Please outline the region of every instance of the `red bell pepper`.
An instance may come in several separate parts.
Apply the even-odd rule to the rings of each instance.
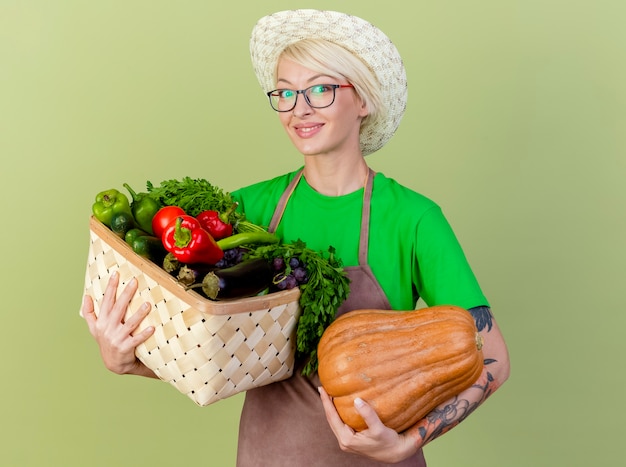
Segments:
[[[233,231],[233,227],[229,220],[229,217],[236,208],[239,203],[234,203],[230,209],[221,214],[217,211],[213,210],[207,210],[200,213],[196,217],[200,222],[203,228],[209,232],[213,236],[216,241],[232,235]]]
[[[162,241],[166,250],[171,253],[181,262],[187,264],[193,263],[214,264],[221,260],[224,254],[223,250],[218,246],[214,238],[205,230],[201,226],[200,222],[192,216],[188,215],[181,215],[168,225],[162,235]]]

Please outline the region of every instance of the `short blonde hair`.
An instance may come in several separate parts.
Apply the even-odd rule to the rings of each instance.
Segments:
[[[373,71],[361,60],[355,55],[343,47],[330,41],[318,39],[303,39],[288,46],[284,49],[280,56],[312,70],[339,79],[344,79],[354,86],[355,90],[366,106],[368,114],[361,123],[361,131],[371,125],[386,118],[386,106],[382,99],[381,87]],[[274,81],[276,84],[277,70],[274,70]]]

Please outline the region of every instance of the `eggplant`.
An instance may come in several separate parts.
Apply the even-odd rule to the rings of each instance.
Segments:
[[[202,290],[207,297],[211,299],[242,298],[256,295],[268,288],[272,284],[273,272],[268,261],[262,258],[252,258],[243,261],[234,266],[221,269],[217,269],[206,274],[202,282]]]
[[[169,251],[164,257],[162,266],[164,270],[170,274],[175,276],[179,271],[182,265],[176,257]]]
[[[203,278],[207,273],[217,269],[215,266],[206,264],[198,263],[193,264],[182,264],[178,270],[177,277],[178,281],[186,286],[190,286],[198,282],[201,282]]]

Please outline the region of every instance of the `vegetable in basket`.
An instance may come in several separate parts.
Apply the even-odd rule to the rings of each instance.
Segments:
[[[181,215],[185,215],[186,213],[183,209],[177,206],[165,206],[158,211],[154,216],[151,223],[153,234],[158,237],[162,239],[163,233],[170,223],[172,223],[177,217]]]
[[[122,184],[128,191],[132,197],[132,201],[130,205],[132,213],[138,226],[145,231],[151,234],[153,233],[152,228],[152,219],[162,206],[158,201],[151,197],[146,193],[137,193],[126,183]]]
[[[279,244],[280,238],[276,235],[267,231],[261,230],[259,231],[248,231],[234,234],[228,237],[218,240],[217,244],[222,250],[226,250],[248,245],[256,245]]]
[[[110,190],[101,191],[96,195],[95,202],[92,206],[92,212],[96,218],[105,225],[110,228],[113,215],[117,213],[124,212],[132,215],[130,204],[127,196],[116,189],[108,189]]]
[[[350,281],[340,259],[336,256],[334,247],[330,246],[327,255],[308,248],[303,240],[298,240],[289,244],[275,244],[257,247],[249,253],[248,258],[260,257],[270,262],[275,272],[274,286],[288,288],[288,278],[299,276],[300,280],[297,284],[302,292],[299,301],[302,311],[298,324],[296,338],[296,350],[298,358],[306,358],[307,362],[302,371],[303,375],[309,375],[317,370],[317,345],[325,329],[334,319],[339,306],[344,302],[350,292]],[[306,271],[306,276],[300,276],[302,266]]]
[[[194,284],[201,283],[205,275],[216,269],[215,265],[201,264],[183,264],[179,266],[177,275],[176,276],[178,282],[186,286],[191,286]]]
[[[205,275],[202,281],[202,290],[208,298],[215,299],[238,298],[256,295],[268,288],[272,282],[272,271],[268,261],[262,258],[254,258],[245,260],[232,267],[214,270]]]
[[[136,238],[140,236],[144,236],[149,235],[149,233],[137,227],[136,227],[127,231],[124,238],[125,242],[131,245]]]
[[[183,209],[186,213],[195,217],[203,211],[212,210],[222,213],[228,212],[235,203],[230,194],[206,180],[201,178],[192,178],[187,176],[179,180],[174,179],[161,181],[158,186],[149,181],[147,183],[147,189],[149,196],[156,200],[163,206],[177,206]],[[246,220],[245,215],[237,210],[228,213],[228,221],[233,227],[234,233],[265,230],[264,228]]]
[[[183,265],[172,253],[168,252],[163,259],[162,264],[162,268],[167,272],[172,275],[176,275]]]
[[[151,235],[141,235],[143,236],[138,236],[132,240],[131,247],[136,254],[153,262],[160,265],[162,263],[167,252],[164,247],[161,239]]]
[[[180,180],[163,180],[158,187],[148,181],[147,184],[147,189],[149,196],[156,200],[164,206],[178,206],[194,217],[204,210],[215,210],[221,212],[227,211],[231,207],[234,202],[229,194],[223,192],[223,190],[204,179],[193,179],[190,177],[185,177]],[[232,213],[237,217],[239,213]]]
[[[234,203],[230,209],[222,213],[215,210],[206,210],[199,213],[196,217],[200,222],[203,228],[211,234],[215,240],[219,240],[223,238],[228,237],[233,234],[233,227],[229,220],[229,216],[237,208],[237,203]]]
[[[224,253],[210,234],[202,228],[199,222],[195,217],[187,215],[181,215],[168,225],[161,238],[163,245],[167,251],[171,253],[181,262],[186,264],[195,263],[214,264],[221,260]]]
[[[120,238],[124,239],[127,232],[135,227],[135,221],[133,215],[129,212],[122,211],[113,213],[111,218],[110,229]]]

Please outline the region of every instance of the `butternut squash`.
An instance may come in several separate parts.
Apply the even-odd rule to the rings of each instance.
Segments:
[[[467,310],[452,306],[437,306],[418,310],[404,312],[372,309],[354,310],[339,317],[326,329],[318,345],[319,377],[322,385],[331,397],[342,420],[357,431],[365,430],[366,424],[353,406],[356,396],[371,404],[384,424],[400,433],[415,424],[440,404],[468,388],[477,381],[483,367],[482,342],[473,318]]]

